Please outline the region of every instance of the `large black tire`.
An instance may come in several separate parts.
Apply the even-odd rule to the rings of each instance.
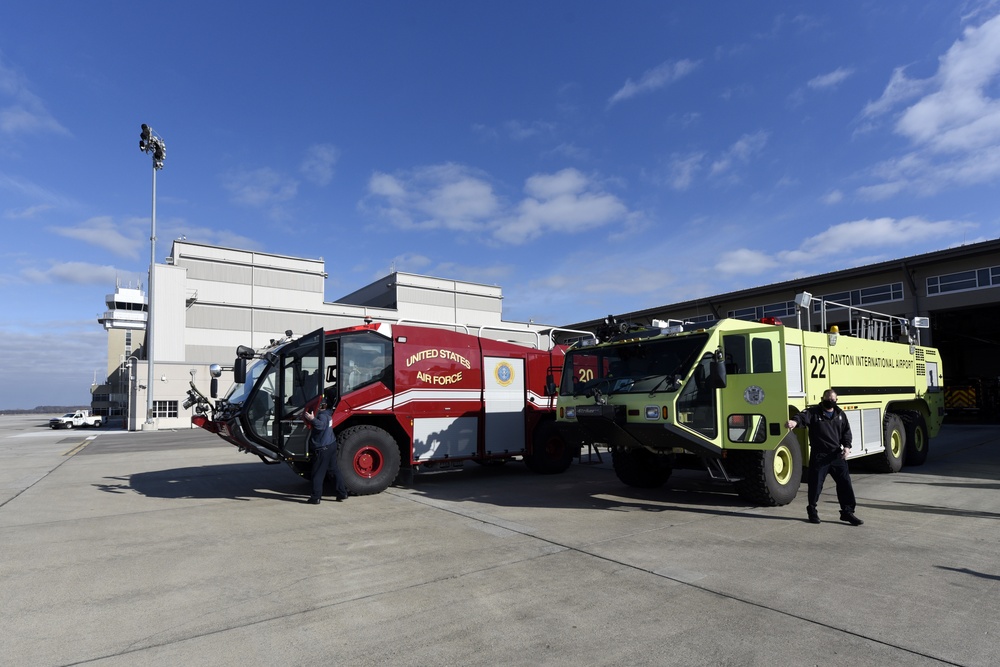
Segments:
[[[787,505],[796,497],[802,477],[803,462],[802,447],[793,433],[789,432],[773,450],[759,451],[736,452],[734,471],[742,477],[735,485],[736,490],[741,498],[756,505],[765,506]]]
[[[902,413],[904,429],[906,437],[906,445],[904,457],[904,466],[920,466],[926,461],[929,451],[930,442],[925,417],[918,411]]]
[[[369,425],[361,425],[348,428],[338,435],[338,468],[347,489],[351,495],[370,495],[382,492],[395,480],[399,472],[401,459],[399,447],[392,435],[380,428]]]
[[[620,481],[629,486],[640,488],[656,488],[662,486],[669,478],[673,469],[668,458],[664,456],[658,456],[644,449],[615,447],[612,450],[612,461],[614,470]]]
[[[883,452],[872,457],[873,465],[878,472],[889,473],[899,472],[903,465],[903,459],[907,442],[903,421],[897,413],[886,413],[883,425]]]
[[[565,472],[571,465],[574,458],[577,454],[577,448],[570,445],[561,435],[553,420],[544,420],[536,426],[532,439],[531,453],[523,458],[527,467],[533,472],[541,474],[556,474]]]

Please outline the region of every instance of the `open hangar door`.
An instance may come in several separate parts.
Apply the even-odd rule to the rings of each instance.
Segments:
[[[948,416],[956,419],[982,419],[993,420],[1000,417],[1000,305],[992,304],[958,309],[935,311],[930,314],[932,345],[940,350],[944,366],[945,402]]]

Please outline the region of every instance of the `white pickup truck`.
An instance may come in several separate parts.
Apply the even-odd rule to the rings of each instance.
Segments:
[[[71,413],[67,413],[60,417],[55,417],[49,420],[49,424],[51,429],[67,428],[92,426],[99,427],[102,425],[102,417],[98,415],[91,416],[88,410],[79,410]]]

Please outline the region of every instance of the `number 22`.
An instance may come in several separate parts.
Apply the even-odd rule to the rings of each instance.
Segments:
[[[826,378],[826,361],[824,356],[820,356],[812,355],[810,358],[810,362],[812,366],[810,377],[813,378]]]

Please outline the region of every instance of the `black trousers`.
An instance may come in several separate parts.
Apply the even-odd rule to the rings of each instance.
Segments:
[[[833,478],[836,484],[836,491],[842,512],[854,512],[856,501],[851,480],[847,461],[841,458],[839,453],[834,456],[811,457],[807,473],[808,493],[808,509],[815,510],[822,491],[824,482],[828,474]]]
[[[348,494],[338,467],[336,454],[337,447],[335,443],[333,446],[323,447],[315,449],[311,468],[312,480],[312,498],[321,499],[323,495],[323,488],[325,479],[328,475],[335,480],[337,497],[346,498]]]

